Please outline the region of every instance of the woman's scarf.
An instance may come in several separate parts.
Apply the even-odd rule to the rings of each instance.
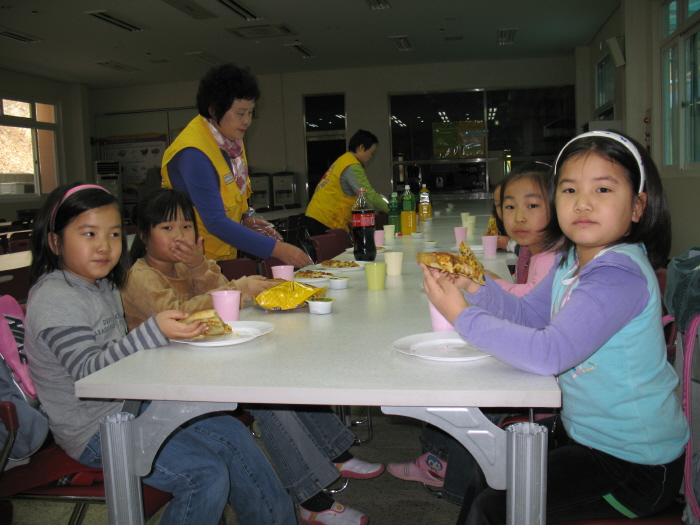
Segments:
[[[216,143],[219,148],[228,154],[233,177],[242,195],[245,195],[248,178],[248,167],[245,159],[243,156],[243,140],[231,140],[226,137],[216,128],[211,119],[205,119]]]

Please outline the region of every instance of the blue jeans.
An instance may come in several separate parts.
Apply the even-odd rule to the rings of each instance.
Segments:
[[[228,500],[238,515],[239,522],[247,524],[293,525],[297,523],[293,507],[274,470],[246,427],[229,415],[212,414],[198,418],[179,428],[170,435],[156,455],[151,473],[143,478],[143,482],[156,488],[173,494],[173,499],[165,510],[160,522],[171,524],[217,525]],[[94,467],[103,467],[99,430],[93,437],[79,459],[81,463]]]
[[[253,415],[258,423],[266,449],[277,470],[283,485],[291,495],[294,504],[299,504],[318,493],[339,477],[339,472],[331,460],[337,457],[351,446],[354,440],[354,435],[329,408],[308,406],[298,407],[290,406],[254,405],[246,407]]]

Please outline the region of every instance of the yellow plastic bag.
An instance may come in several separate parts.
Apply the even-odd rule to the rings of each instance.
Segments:
[[[272,311],[297,309],[306,306],[305,301],[312,296],[321,297],[325,296],[326,288],[320,288],[307,284],[292,281],[288,281],[270,288],[257,295],[254,299],[254,304],[266,310],[272,310]]]

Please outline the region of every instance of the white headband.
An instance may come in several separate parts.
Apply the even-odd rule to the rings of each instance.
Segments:
[[[582,138],[594,136],[608,138],[616,141],[624,145],[632,154],[636,160],[640,171],[640,184],[638,193],[642,193],[645,183],[645,172],[644,163],[638,150],[631,141],[617,133],[609,131],[599,130],[582,133],[571,140],[563,147],[558,156],[554,165],[556,171],[558,168],[559,161],[562,153],[572,143]]]

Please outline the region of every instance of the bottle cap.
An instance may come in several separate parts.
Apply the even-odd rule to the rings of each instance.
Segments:
[[[422,184],[422,187],[425,188],[426,188],[426,184]]]
[[[410,189],[410,186],[407,184],[404,189],[406,190]]]

